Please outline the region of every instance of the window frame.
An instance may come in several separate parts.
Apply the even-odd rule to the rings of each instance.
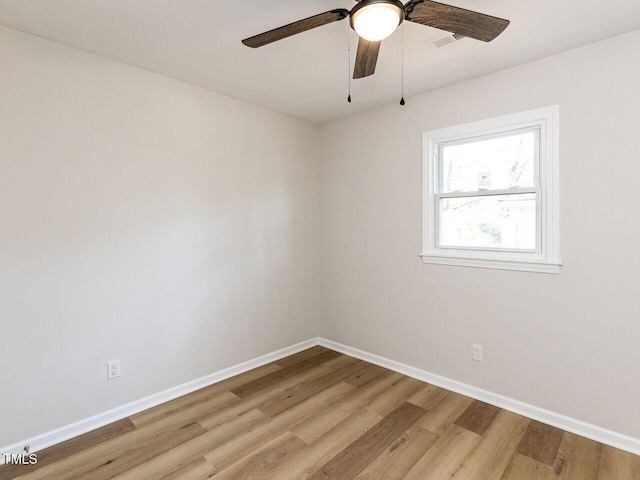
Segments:
[[[424,263],[502,269],[546,273],[559,273],[561,263],[559,255],[559,106],[543,108],[431,131],[423,132],[423,235],[421,256]],[[442,247],[438,245],[439,226],[436,222],[440,220],[438,212],[440,198],[450,198],[452,192],[440,193],[439,152],[441,144],[493,135],[497,136],[527,128],[539,128],[539,149],[537,170],[538,179],[537,186],[490,191],[465,192],[463,196],[480,193],[484,196],[510,193],[517,194],[526,191],[536,191],[536,249],[531,251],[496,249],[477,247]]]

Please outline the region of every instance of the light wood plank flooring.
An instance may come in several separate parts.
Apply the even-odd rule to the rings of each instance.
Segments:
[[[274,480],[447,480],[640,480],[640,458],[498,408],[320,347],[315,347],[232,378],[39,452],[37,465],[1,465],[0,480],[72,479],[93,480],[107,479],[130,480],[159,479]]]

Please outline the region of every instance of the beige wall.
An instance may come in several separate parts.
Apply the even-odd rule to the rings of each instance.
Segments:
[[[1,447],[90,416],[318,335],[318,127],[195,87],[15,31],[0,27],[0,363]],[[122,360],[122,378],[106,382],[106,361],[118,358]]]
[[[640,178],[640,31],[408,99],[405,107],[393,104],[321,126],[321,336],[329,339],[635,437],[640,437],[638,406],[640,395],[640,228],[638,206]],[[554,275],[423,264],[418,256],[421,246],[421,134],[425,131],[556,104],[560,106],[561,273]],[[484,345],[484,363],[471,361],[471,343]]]

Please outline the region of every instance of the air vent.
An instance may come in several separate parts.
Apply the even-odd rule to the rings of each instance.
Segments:
[[[438,49],[446,47],[451,45],[467,37],[454,33],[447,33],[433,38],[426,41],[425,44],[429,47],[434,49]]]

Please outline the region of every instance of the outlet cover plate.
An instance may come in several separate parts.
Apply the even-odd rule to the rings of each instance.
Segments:
[[[472,347],[472,359],[476,361],[482,362],[483,360],[483,348],[481,345],[473,344]]]
[[[115,360],[107,362],[107,372],[108,374],[107,379],[110,380],[120,377],[120,360],[118,359],[119,360]]]

